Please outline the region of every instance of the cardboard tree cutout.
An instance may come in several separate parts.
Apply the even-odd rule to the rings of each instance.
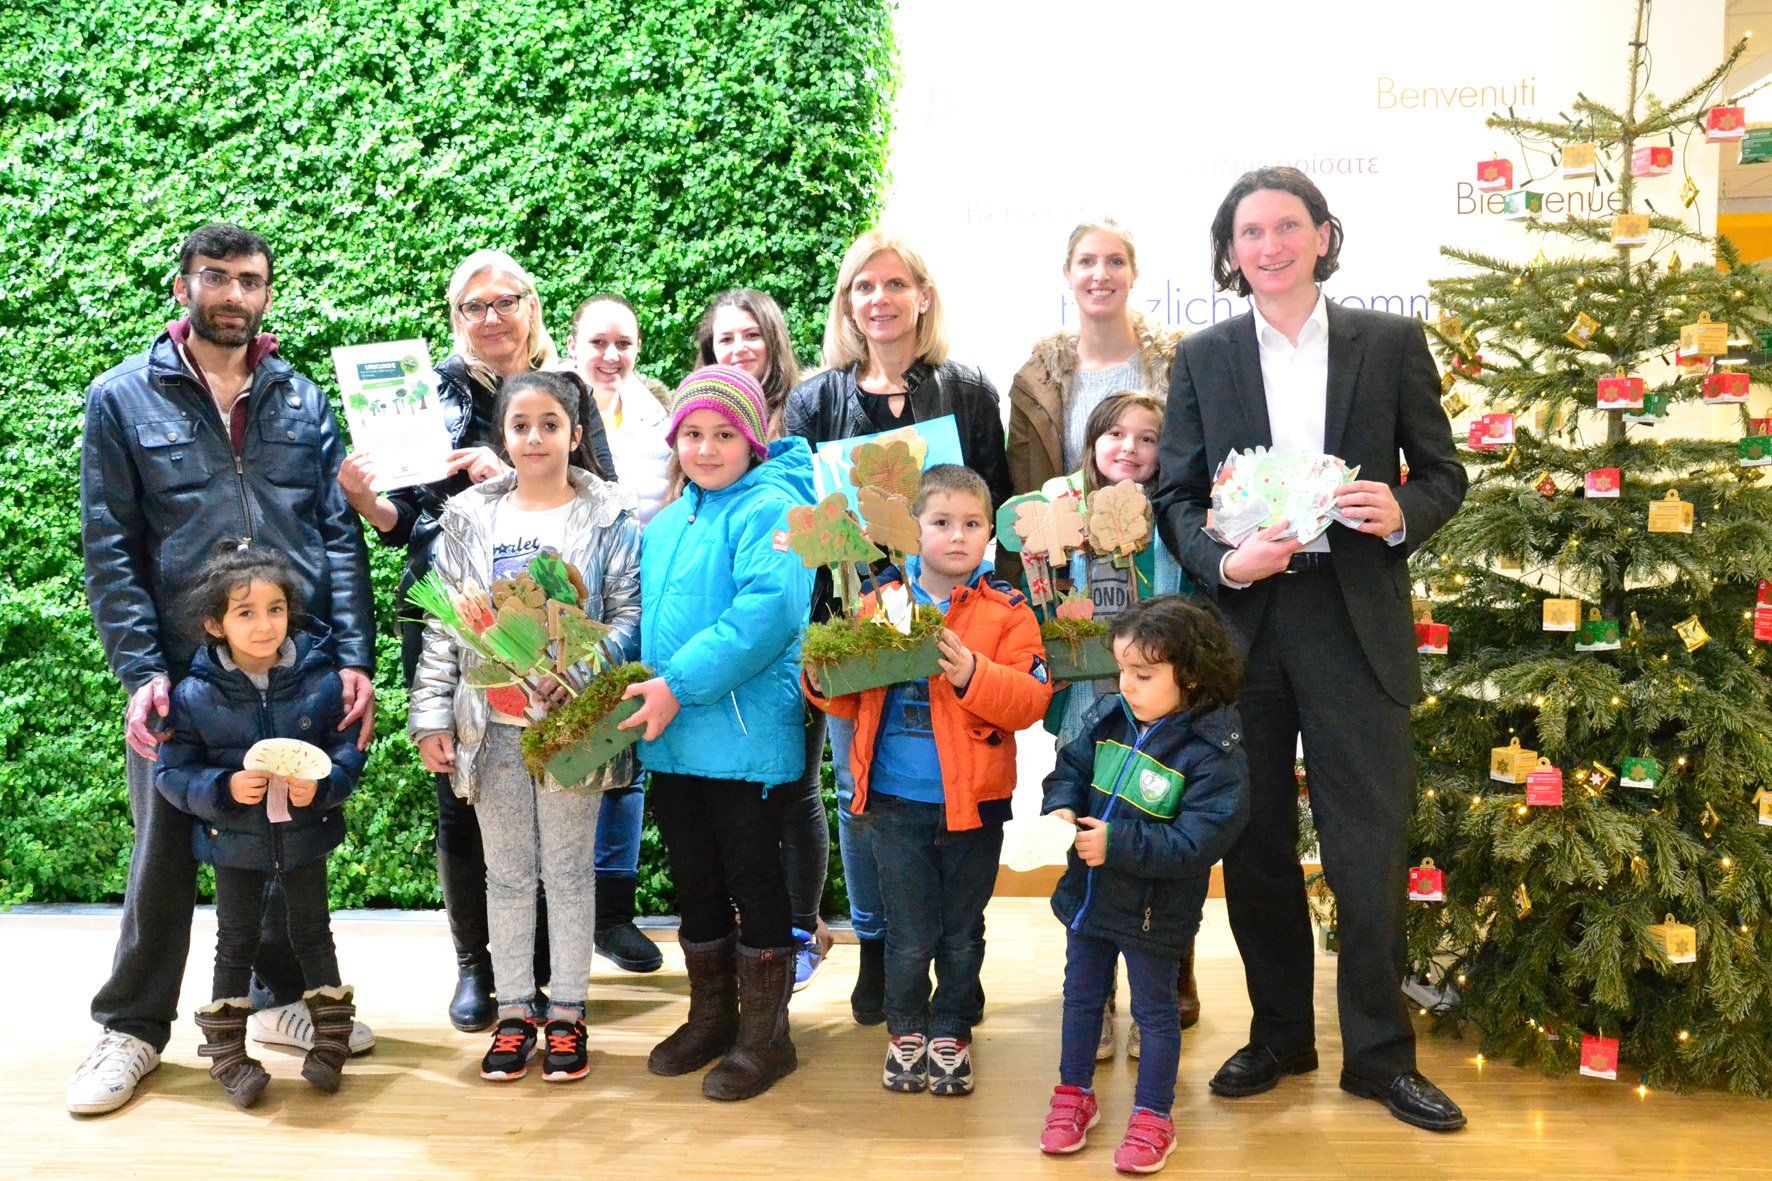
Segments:
[[[1068,560],[1068,551],[1080,547],[1084,539],[1084,521],[1075,497],[1067,496],[1051,499],[1037,493],[1014,499],[1013,534],[1019,539],[1024,565],[1028,570],[1030,597],[1036,607],[1049,607],[1053,600],[1052,569],[1064,567]]]
[[[1144,489],[1134,481],[1126,480],[1097,490],[1089,497],[1088,538],[1090,547],[1096,555],[1109,558],[1115,566],[1133,571],[1128,583],[1132,600],[1138,599],[1138,579],[1135,558],[1151,541],[1150,504]]]
[[[808,568],[831,567],[834,586],[846,614],[853,616],[859,605],[860,587],[854,569],[856,564],[880,559],[886,556],[866,539],[859,523],[847,509],[847,503],[842,493],[833,493],[814,506],[794,506],[787,511],[789,546]]]
[[[859,489],[872,487],[883,493],[904,498],[908,502],[916,497],[921,481],[920,460],[907,442],[900,440],[882,444],[878,443],[864,444],[856,448],[851,457],[850,483]]]

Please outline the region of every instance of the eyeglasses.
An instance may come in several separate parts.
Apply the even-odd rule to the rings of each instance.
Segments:
[[[457,309],[467,320],[478,320],[483,318],[489,310],[493,312],[500,318],[506,318],[514,313],[526,293],[501,296],[491,301],[475,300],[468,300],[457,305]]]
[[[204,288],[211,290],[222,290],[233,284],[238,284],[243,294],[254,295],[269,286],[265,278],[255,274],[232,275],[227,272],[210,268],[203,268],[185,278],[197,280]]]

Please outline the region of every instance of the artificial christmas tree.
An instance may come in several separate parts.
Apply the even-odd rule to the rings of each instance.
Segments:
[[[1553,176],[1571,145],[1595,145],[1595,184],[1617,185],[1607,217],[1559,220],[1534,215],[1517,232],[1545,242],[1530,264],[1448,247],[1459,273],[1432,284],[1445,315],[1426,330],[1447,366],[1449,401],[1511,418],[1511,439],[1472,428],[1472,483],[1463,510],[1414,557],[1418,589],[1452,637],[1449,654],[1423,663],[1430,695],[1417,711],[1421,787],[1411,860],[1444,871],[1444,902],[1415,907],[1409,942],[1414,969],[1441,984],[1441,1026],[1478,1031],[1484,1053],[1594,1074],[1580,1048],[1615,1042],[1628,1073],[1654,1085],[1716,1085],[1772,1096],[1772,837],[1755,799],[1772,784],[1772,669],[1755,628],[1756,587],[1772,572],[1772,486],[1740,458],[1750,424],[1746,405],[1705,414],[1739,413],[1740,437],[1712,440],[1667,438],[1666,405],[1703,401],[1709,374],[1712,392],[1768,379],[1767,356],[1746,351],[1772,317],[1772,279],[1643,195],[1636,177],[1658,175],[1653,164],[1701,151],[1717,108],[1739,105],[1725,83],[1746,42],[1710,75],[1668,103],[1645,96],[1649,4],[1640,0],[1629,50],[1628,100],[1616,108],[1582,97],[1555,121],[1494,116],[1489,127],[1514,137],[1519,188]],[[1696,959],[1669,955],[1670,938],[1691,930]],[[1616,620],[1598,647],[1575,624]],[[1645,245],[1634,221],[1615,236],[1614,215],[1649,216]],[[1551,770],[1563,784],[1560,806],[1525,806],[1550,801]],[[1628,788],[1610,769],[1628,765]],[[1676,195],[1697,193],[1688,175]]]

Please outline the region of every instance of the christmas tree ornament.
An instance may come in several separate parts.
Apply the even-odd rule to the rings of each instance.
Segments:
[[[1487,160],[1479,161],[1476,170],[1476,187],[1479,191],[1488,192],[1504,191],[1513,187],[1514,179],[1514,168],[1511,160],[1503,158],[1495,158]]]
[[[1661,763],[1652,756],[1626,756],[1621,763],[1621,777],[1620,782],[1622,786],[1639,790],[1655,791],[1661,782],[1663,771]]]
[[[1619,1044],[1617,1039],[1594,1035],[1584,1035],[1581,1042],[1579,1071],[1584,1076],[1616,1081],[1617,1076]]]
[[[1544,202],[1543,193],[1523,188],[1508,191],[1504,196],[1501,216],[1508,220],[1517,221],[1524,221],[1542,212]]]
[[[1615,777],[1614,772],[1603,764],[1595,760],[1592,764],[1590,775],[1590,783],[1596,792],[1603,792]]]
[[[1444,872],[1435,866],[1432,858],[1424,858],[1421,864],[1410,869],[1408,879],[1408,897],[1410,901],[1421,902],[1444,902]]]
[[[1701,832],[1706,839],[1710,839],[1721,822],[1721,817],[1707,801],[1698,818]]]
[[[1762,580],[1759,584],[1758,599],[1754,609],[1753,636],[1756,641],[1772,641],[1772,582]]]
[[[1449,650],[1449,625],[1434,622],[1430,619],[1425,621],[1419,621],[1414,624],[1417,642],[1416,651],[1423,655],[1447,655]]]
[[[1679,193],[1683,207],[1692,208],[1700,194],[1700,188],[1688,174],[1683,181]]]
[[[1587,619],[1581,625],[1574,648],[1578,652],[1589,652],[1618,650],[1621,646],[1619,623],[1615,620],[1603,619],[1598,608],[1590,608]]]
[[[1549,472],[1545,471],[1534,485],[1535,490],[1547,499],[1554,498],[1558,491],[1558,487],[1555,480]]]
[[[1772,417],[1749,417],[1747,435],[1765,435],[1772,434]]]
[[[1757,808],[1757,823],[1761,826],[1772,827],[1772,791],[1765,787],[1761,787],[1755,793],[1752,799]]]
[[[1576,632],[1579,626],[1582,603],[1577,599],[1556,597],[1544,600],[1542,630],[1549,632]]]
[[[1455,348],[1464,335],[1462,318],[1454,312],[1443,312],[1440,316],[1431,322],[1433,328],[1449,345]]]
[[[1672,251],[1666,265],[1669,276],[1678,276],[1683,269],[1683,263],[1679,254],[1677,251]]]
[[[1697,931],[1691,926],[1678,922],[1673,914],[1668,913],[1662,923],[1649,925],[1646,929],[1652,944],[1668,962],[1676,964],[1695,963],[1697,959]]]
[[[1587,499],[1619,498],[1621,494],[1621,468],[1602,468],[1588,471],[1584,478],[1584,492]]]
[[[1454,371],[1462,376],[1471,377],[1480,376],[1483,371],[1482,362],[1482,353],[1466,352],[1453,356],[1451,366]]]
[[[1644,245],[1648,242],[1650,230],[1650,217],[1645,214],[1619,214],[1614,217],[1612,225],[1612,245],[1617,246],[1626,246],[1631,247]]]
[[[1698,616],[1695,614],[1674,625],[1674,629],[1684,643],[1689,652],[1697,650],[1709,642],[1711,637],[1702,624]]]
[[[1497,572],[1516,574],[1523,572],[1523,556],[1516,554],[1501,554],[1495,559]]]
[[[1591,141],[1584,141],[1566,144],[1561,151],[1560,163],[1562,175],[1565,179],[1571,179],[1594,176],[1596,171],[1598,150],[1598,144]]]
[[[1528,772],[1525,790],[1525,804],[1530,807],[1561,807],[1563,803],[1564,775],[1561,769],[1553,766],[1547,758],[1539,758],[1534,768]]]
[[[1712,373],[1704,378],[1701,387],[1702,400],[1707,405],[1745,404],[1748,400],[1750,383],[1749,373],[1736,371]]]
[[[1740,106],[1720,105],[1708,109],[1705,120],[1706,143],[1715,143],[1739,140],[1744,136],[1746,129],[1745,107]]]
[[[1596,405],[1598,409],[1608,411],[1631,410],[1641,410],[1644,404],[1645,382],[1642,378],[1627,375],[1625,369],[1620,365],[1613,375],[1597,378]]]
[[[1524,881],[1521,881],[1516,887],[1512,894],[1512,900],[1515,907],[1516,916],[1521,919],[1529,917],[1533,906],[1530,894]]]
[[[1469,446],[1473,449],[1483,451],[1497,450],[1503,447],[1511,447],[1515,441],[1515,417],[1512,413],[1495,412],[1481,415],[1472,420],[1468,433]]]
[[[1758,126],[1747,128],[1740,142],[1737,162],[1741,165],[1753,165],[1772,161],[1772,127]]]
[[[1729,325],[1728,321],[1714,321],[1706,311],[1695,322],[1680,327],[1678,355],[1685,358],[1710,358],[1724,355],[1728,352]]]
[[[1671,406],[1671,394],[1662,392],[1644,394],[1642,409],[1634,412],[1627,412],[1622,416],[1625,423],[1639,425],[1654,426],[1667,417]]]
[[[1631,158],[1631,176],[1639,178],[1662,176],[1671,172],[1673,160],[1673,148],[1667,145],[1653,145],[1634,149]]]
[[[1600,321],[1582,311],[1577,316],[1575,321],[1564,334],[1564,338],[1577,348],[1586,348],[1591,345],[1601,326]]]
[[[1457,381],[1457,376],[1455,372],[1449,370],[1442,374],[1441,381],[1443,394],[1447,394],[1451,393],[1455,386]]]
[[[1744,436],[1738,443],[1738,464],[1744,467],[1759,467],[1772,464],[1772,436],[1765,434]]]
[[[1507,746],[1491,748],[1489,779],[1510,784],[1523,784],[1527,777],[1536,766],[1538,756],[1536,751],[1523,747],[1517,737],[1510,740]]]
[[[1649,502],[1647,531],[1658,533],[1692,533],[1694,525],[1694,507],[1692,503],[1683,501],[1677,489],[1670,489],[1662,500]]]
[[[1446,394],[1442,399],[1442,405],[1449,418],[1456,418],[1470,408],[1470,402],[1461,394],[1455,390]]]

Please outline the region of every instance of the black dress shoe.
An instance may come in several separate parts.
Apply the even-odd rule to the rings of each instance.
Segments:
[[[1212,1093],[1226,1097],[1245,1097],[1272,1090],[1284,1075],[1305,1073],[1318,1068],[1318,1058],[1314,1047],[1280,1056],[1266,1046],[1251,1043],[1238,1051],[1220,1067],[1208,1084]]]
[[[1460,1108],[1437,1087],[1418,1072],[1412,1070],[1399,1075],[1388,1085],[1344,1069],[1340,1081],[1341,1089],[1354,1095],[1384,1102],[1393,1116],[1405,1123],[1431,1131],[1446,1132],[1465,1127],[1467,1120]]]
[[[457,988],[448,1009],[450,1023],[461,1032],[477,1032],[490,1028],[496,1019],[497,1008],[493,993],[490,965],[468,964],[460,966]]]

